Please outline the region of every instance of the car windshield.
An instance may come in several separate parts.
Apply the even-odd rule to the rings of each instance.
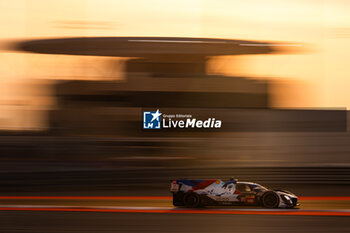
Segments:
[[[258,189],[263,190],[267,190],[267,188],[259,184],[252,184],[250,185],[252,189]]]
[[[240,192],[248,192],[252,191],[250,185],[242,183],[238,183],[236,186],[236,189]]]

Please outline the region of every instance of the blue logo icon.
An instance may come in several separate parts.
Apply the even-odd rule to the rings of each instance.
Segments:
[[[159,112],[159,108],[157,111],[147,111],[143,112],[143,129],[160,129],[161,127],[161,114],[163,114]]]

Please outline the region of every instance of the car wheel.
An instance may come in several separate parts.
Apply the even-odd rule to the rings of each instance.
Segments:
[[[279,199],[278,195],[274,192],[268,192],[264,194],[262,198],[262,203],[264,207],[269,208],[277,208],[279,205],[280,200]]]
[[[201,199],[199,195],[195,193],[192,193],[185,195],[184,202],[185,206],[191,208],[196,208],[201,206]]]

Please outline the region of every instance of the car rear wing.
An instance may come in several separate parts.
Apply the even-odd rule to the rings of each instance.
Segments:
[[[182,184],[182,182],[178,180],[171,180],[170,183],[171,181],[170,186],[170,192],[175,193],[180,191]]]

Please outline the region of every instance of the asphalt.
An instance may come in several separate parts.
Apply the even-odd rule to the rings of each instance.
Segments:
[[[86,197],[72,196],[10,196],[0,196],[0,209],[3,207],[10,207],[17,208],[23,206],[36,207],[40,206],[55,207],[64,207],[66,206],[76,208],[105,207],[109,208],[122,207],[128,207],[167,208],[173,208],[171,196],[95,196]],[[350,197],[300,197],[299,200],[300,205],[299,210],[323,211],[333,210],[346,211],[350,211]],[[245,206],[244,208],[249,209],[253,208],[256,209],[261,207],[251,206]],[[219,207],[222,208],[232,208],[229,206],[227,207]],[[242,208],[243,207],[238,206],[233,208]]]
[[[319,216],[288,216],[242,215],[224,215],[216,214],[212,215],[194,214],[143,213],[114,213],[92,212],[51,212],[29,211],[0,211],[0,232],[5,233],[9,232],[14,233],[22,232],[33,233],[56,233],[60,232],[89,233],[103,233],[110,232],[117,233],[126,232],[130,233],[139,232],[145,233],[149,232],[156,233],[176,233],[174,232],[190,233],[199,232],[204,233],[223,232],[221,233],[241,232],[248,233],[257,232],[261,233],[268,232],[328,232],[349,232],[350,224],[349,217]]]

